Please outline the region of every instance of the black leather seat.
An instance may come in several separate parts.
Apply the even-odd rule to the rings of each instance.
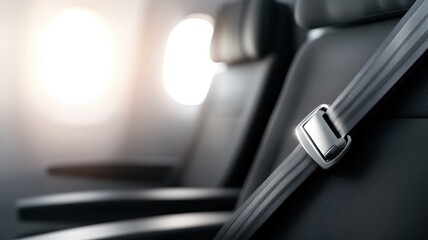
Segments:
[[[226,63],[227,67],[223,73],[216,75],[205,103],[193,138],[172,181],[161,189],[146,189],[131,191],[94,191],[58,194],[21,199],[18,203],[19,213],[22,220],[70,221],[82,224],[131,218],[184,212],[229,210],[233,209],[238,193],[238,189],[206,189],[224,187],[240,187],[247,173],[279,93],[293,53],[293,25],[291,10],[286,6],[270,0],[247,0],[227,5],[218,13],[211,49],[213,61]]]
[[[272,110],[276,102],[290,62],[294,52],[293,41],[292,12],[286,5],[277,3],[271,0],[245,0],[225,6],[218,14],[212,41],[211,52],[212,59],[216,62],[224,62],[227,66],[227,70],[217,75],[214,79],[201,116],[200,123],[189,149],[183,158],[184,162],[176,180],[177,186],[207,187],[230,186],[240,187],[251,164]]]
[[[426,150],[428,139],[428,60],[426,55],[406,77],[410,79],[396,89],[366,121],[360,125],[358,134],[350,134],[353,138],[353,145],[342,161],[332,169],[327,171],[319,170],[304,183],[280,208],[255,235],[254,239],[360,239],[428,239],[427,221],[428,223],[428,180],[428,154]],[[293,149],[298,143],[294,133],[294,128],[309,112],[322,103],[330,104],[353,78],[356,74],[414,1],[410,0],[397,1],[379,0],[297,0],[295,13],[296,20],[301,26],[309,28],[323,28],[324,32],[320,37],[306,41],[298,52],[290,70],[285,86],[268,128],[241,196],[241,202],[249,196],[271,172]]]

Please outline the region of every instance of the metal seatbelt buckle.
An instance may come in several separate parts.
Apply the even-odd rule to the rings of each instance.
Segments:
[[[350,136],[348,135],[344,137],[337,136],[336,132],[332,128],[332,124],[329,124],[328,115],[327,117],[326,112],[330,106],[323,104],[318,107],[309,114],[296,128],[296,134],[299,141],[305,150],[320,167],[324,169],[328,169],[337,163],[344,155],[349,148],[352,141]]]

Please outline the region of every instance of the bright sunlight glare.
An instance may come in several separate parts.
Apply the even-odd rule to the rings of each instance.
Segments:
[[[99,99],[105,92],[112,79],[113,49],[112,34],[105,21],[100,15],[93,11],[85,8],[75,7],[63,10],[51,19],[41,37],[39,49],[39,68],[42,84],[45,91],[56,100],[66,104],[77,105],[89,103]]]
[[[190,18],[182,21],[174,28],[170,34],[165,51],[163,73],[164,86],[167,92],[172,99],[179,103],[187,105],[194,105],[201,104],[205,99],[211,84],[212,79],[216,69],[216,64],[210,59],[210,47],[213,30],[212,24],[207,20],[200,18]]]

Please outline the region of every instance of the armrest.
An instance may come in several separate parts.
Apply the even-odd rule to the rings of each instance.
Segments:
[[[211,211],[221,211],[233,209],[239,193],[239,189],[214,189],[192,188],[159,188],[157,189],[129,190],[125,191],[89,191],[48,195],[28,198],[18,200],[17,205],[20,219],[25,220],[39,220],[62,221],[90,223],[96,223],[109,221],[176,213]]]
[[[162,239],[166,240],[171,239],[213,239],[216,233],[232,214],[229,212],[205,212],[203,213],[192,213],[168,215],[139,219],[100,224],[89,226],[80,227],[43,234],[22,238],[18,240],[89,240],[101,240],[146,239]]]
[[[129,163],[91,163],[77,164],[49,166],[48,171],[49,175],[62,176],[68,176],[90,178],[104,179],[124,181],[133,181],[156,182],[164,182],[168,181],[175,167],[174,165],[159,165],[147,163]]]

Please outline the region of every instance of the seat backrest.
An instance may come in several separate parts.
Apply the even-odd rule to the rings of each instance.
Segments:
[[[210,91],[204,104],[198,125],[189,148],[183,156],[183,164],[180,170],[178,182],[179,186],[240,186],[244,180],[247,173],[284,80],[286,71],[293,53],[292,38],[292,12],[286,5],[277,3],[272,0],[245,0],[224,6],[217,16],[211,49],[212,59],[217,62],[223,62],[227,66],[225,71],[215,76]]]
[[[428,58],[426,54],[406,77],[410,79],[398,87],[364,123],[358,126],[359,130],[357,134],[352,134],[353,145],[342,161],[329,171],[318,170],[275,212],[253,238],[286,239],[427,239],[428,203],[428,155],[425,147],[428,141]],[[244,187],[240,202],[247,198],[298,143],[294,133],[295,126],[319,104],[330,104],[353,78],[414,1],[410,0],[392,1],[384,0],[297,0],[295,11],[296,22],[308,28],[324,28],[324,33],[317,38],[307,40],[299,50],[293,62],[279,99]]]

